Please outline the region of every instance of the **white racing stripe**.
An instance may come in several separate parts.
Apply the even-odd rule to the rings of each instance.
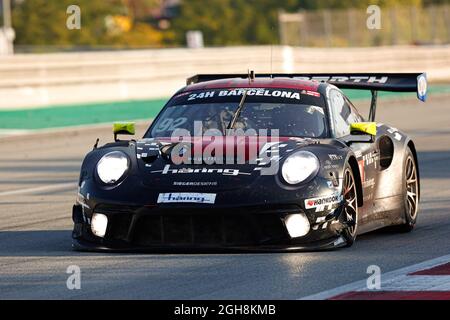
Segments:
[[[387,284],[395,282],[397,279],[400,280],[404,279],[405,275],[419,271],[432,268],[446,263],[450,262],[450,255],[446,255],[434,259],[425,261],[421,263],[416,264],[396,270],[386,273],[381,273],[381,290],[383,290],[383,284]],[[367,288],[367,279],[364,279],[329,290],[324,291],[316,294],[300,298],[300,300],[325,300],[346,293],[354,291],[369,291]],[[380,290],[372,290],[376,292]]]
[[[74,188],[74,190],[77,186],[77,182],[71,182],[69,183],[61,183],[52,185],[36,187],[32,188],[15,190],[0,192],[0,197],[9,196],[13,195],[26,194],[38,192],[51,191],[56,191],[62,189]]]

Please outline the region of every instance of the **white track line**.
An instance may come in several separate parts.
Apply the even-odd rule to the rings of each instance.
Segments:
[[[47,191],[52,191],[62,189],[74,188],[74,190],[77,186],[77,182],[72,182],[68,183],[61,183],[52,185],[36,187],[33,188],[14,190],[4,192],[0,192],[0,197],[7,196],[23,194],[24,194]]]
[[[410,273],[416,272],[422,270],[428,269],[450,262],[450,255],[446,255],[434,259],[425,261],[421,263],[416,264],[396,270],[386,273],[381,273],[381,290],[383,290],[383,283],[395,281],[394,278],[401,278]],[[319,293],[301,298],[299,300],[325,300],[341,294],[353,291],[368,291],[367,286],[367,279],[365,279],[345,285],[329,290],[324,291]]]
[[[85,129],[105,129],[111,127],[114,122],[102,122],[104,123],[85,124],[79,125],[75,125],[63,127],[46,128],[40,129],[0,129],[0,139],[6,139],[10,137],[14,137],[21,136],[26,137],[40,135],[69,132],[72,131],[79,131]],[[128,120],[131,122],[135,122],[136,126],[145,124],[148,125],[153,121],[153,117],[149,119],[140,119]]]

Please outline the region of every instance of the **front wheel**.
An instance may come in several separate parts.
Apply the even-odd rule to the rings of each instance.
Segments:
[[[348,247],[352,246],[356,238],[357,233],[358,221],[358,209],[357,190],[354,175],[351,168],[348,164],[344,170],[343,191],[344,204],[343,211],[343,218],[344,222],[347,226],[344,230],[342,235],[346,241],[346,246]]]

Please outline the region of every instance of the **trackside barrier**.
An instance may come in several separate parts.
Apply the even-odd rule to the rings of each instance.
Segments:
[[[100,52],[43,54],[22,54],[0,58],[0,109],[5,109],[79,103],[161,98],[169,96],[184,85],[187,77],[201,73],[244,73],[251,69],[261,73],[282,72],[322,73],[395,72],[411,72],[426,71],[430,82],[443,82],[450,81],[450,46],[413,46],[362,48],[309,48],[278,46],[256,46],[198,49],[166,49]]]

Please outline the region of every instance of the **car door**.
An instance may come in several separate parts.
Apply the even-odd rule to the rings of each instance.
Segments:
[[[349,146],[354,152],[358,162],[363,190],[363,196],[364,206],[360,209],[359,216],[359,222],[362,224],[367,221],[373,205],[374,196],[377,173],[379,166],[379,153],[376,140],[372,143],[354,143]],[[335,138],[341,138],[350,134],[350,123],[364,122],[364,118],[359,114],[357,110],[343,93],[335,88],[329,91],[330,112],[332,116],[333,128]],[[377,217],[369,217],[372,220]]]

